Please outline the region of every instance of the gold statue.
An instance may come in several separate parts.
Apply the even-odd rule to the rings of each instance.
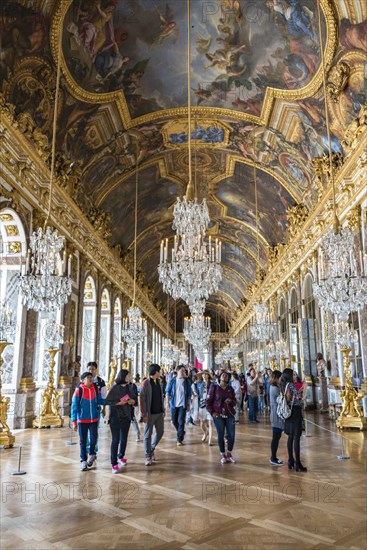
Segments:
[[[353,387],[350,369],[350,364],[349,355],[351,351],[351,347],[340,347],[344,357],[345,389],[340,392],[340,394],[342,401],[342,411],[336,422],[337,427],[341,429],[357,428],[361,430],[367,429],[367,419],[363,417],[363,414],[360,403],[360,399],[363,397],[363,393],[359,392]]]
[[[0,345],[0,445],[6,448],[12,447],[15,441],[15,437],[12,433],[7,423],[7,417],[10,398],[2,395],[2,376],[3,372],[1,369],[3,363],[2,354],[4,350],[9,343],[1,340]]]

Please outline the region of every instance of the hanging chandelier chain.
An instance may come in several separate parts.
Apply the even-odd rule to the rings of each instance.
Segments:
[[[320,0],[317,1],[318,13],[319,46],[320,48],[321,57],[323,80],[324,107],[325,111],[325,119],[327,135],[328,144],[329,162],[330,178],[332,186],[333,200],[333,204],[334,222],[337,228],[338,222],[336,207],[336,196],[334,176],[333,169],[332,150],[330,128],[329,115],[327,101],[326,74],[323,43],[321,13]]]
[[[136,277],[137,255],[137,223],[138,219],[137,215],[138,209],[138,187],[139,165],[139,155],[138,146],[136,146],[136,166],[135,189],[135,202],[134,225],[134,266],[133,289],[133,308],[135,304],[136,290]]]
[[[257,180],[256,165],[254,162],[254,178],[255,198],[255,205],[256,225],[256,237],[257,247],[258,265],[260,268],[260,262],[259,241],[259,233],[258,212],[258,205],[257,184]]]
[[[60,78],[61,74],[61,60],[62,38],[62,27],[61,25],[59,36],[58,44],[57,65],[56,83],[55,94],[54,108],[52,130],[51,160],[50,175],[50,184],[49,193],[48,210],[46,219],[44,223],[44,232],[46,229],[46,227],[51,215],[52,200],[53,190],[54,176],[55,162],[56,140],[57,118],[59,99]]]
[[[187,10],[188,14],[187,31],[188,46],[187,51],[187,69],[188,75],[187,80],[188,84],[187,88],[188,104],[188,142],[189,164],[189,184],[191,183],[192,177],[192,172],[191,149],[191,27],[190,29],[191,21],[191,7],[190,0],[188,0]]]

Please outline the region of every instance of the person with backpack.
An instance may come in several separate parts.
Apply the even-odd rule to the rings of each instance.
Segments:
[[[221,455],[221,465],[228,462],[235,463],[236,461],[232,455],[235,438],[235,411],[236,401],[234,389],[228,383],[228,373],[222,372],[219,377],[218,384],[211,384],[208,396],[206,400],[206,410],[212,415],[214,423],[216,427],[218,436],[218,444]],[[227,434],[227,442],[228,448],[226,453],[225,449],[225,431]]]
[[[177,432],[177,446],[182,446],[185,433],[185,422],[186,414],[190,409],[191,391],[191,385],[186,373],[185,367],[182,365],[177,366],[177,377],[172,378],[167,388],[166,394],[169,399],[171,418],[173,424]]]
[[[93,382],[98,388],[100,392],[102,400],[102,404],[98,406],[98,429],[100,424],[100,418],[101,414],[105,417],[105,403],[107,391],[106,384],[104,380],[97,374],[98,370],[98,364],[94,361],[90,361],[87,365],[87,370],[92,374],[93,378]],[[98,446],[98,430],[97,433],[97,440],[95,448],[95,455],[97,460]],[[89,438],[87,441],[87,450],[89,453]]]
[[[270,463],[273,465],[279,466],[283,465],[283,461],[277,458],[277,452],[281,436],[284,429],[284,419],[279,416],[277,412],[277,400],[280,394],[280,382],[282,374],[279,370],[274,370],[271,375],[269,383],[270,383],[269,397],[270,415],[270,421],[272,425],[272,430],[273,434],[271,444],[271,452]]]
[[[307,472],[307,468],[302,465],[300,458],[300,441],[302,433],[302,423],[303,419],[302,414],[303,404],[306,397],[307,385],[305,379],[301,389],[297,389],[294,383],[294,373],[292,368],[286,368],[283,372],[281,377],[280,386],[281,396],[279,396],[277,401],[278,405],[277,410],[279,415],[285,417],[285,426],[284,430],[288,437],[287,447],[288,449],[288,469],[300,472]]]
[[[79,431],[81,471],[85,471],[92,467],[96,458],[95,451],[95,447],[97,442],[98,432],[98,422],[99,414],[98,407],[104,404],[99,388],[93,382],[93,377],[91,373],[87,371],[81,375],[81,383],[76,389],[72,398],[71,415],[71,420],[74,430]],[[87,440],[88,434],[90,439],[90,450],[87,457]]]
[[[111,442],[111,457],[112,473],[116,474],[121,472],[127,463],[125,456],[130,426],[133,415],[133,407],[135,404],[131,389],[131,373],[126,369],[121,369],[117,376],[113,385],[110,389],[106,399],[106,403],[110,408],[110,412],[109,423],[112,437]]]

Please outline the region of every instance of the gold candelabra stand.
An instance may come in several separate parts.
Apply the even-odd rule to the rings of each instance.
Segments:
[[[110,374],[109,379],[107,385],[107,391],[109,391],[111,387],[114,383],[115,377],[116,379],[118,362],[118,357],[115,357],[113,361],[110,364]]]
[[[340,394],[342,401],[342,411],[336,422],[336,426],[340,429],[358,428],[359,430],[363,430],[367,429],[367,419],[363,417],[362,409],[360,404],[360,400],[364,395],[363,393],[359,392],[353,387],[351,375],[349,355],[351,351],[351,347],[344,346],[340,348],[343,355],[344,361],[345,389],[340,392]]]
[[[12,433],[7,423],[7,416],[10,399],[9,397],[4,397],[2,394],[2,375],[3,373],[2,368],[3,362],[2,354],[6,347],[6,346],[10,345],[10,342],[2,341],[0,343],[0,445],[6,448],[12,447],[15,442],[15,437]]]
[[[50,349],[46,351],[50,354],[51,358],[49,369],[48,382],[46,388],[42,392],[42,403],[40,412],[33,422],[33,428],[56,427],[62,427],[64,422],[59,408],[59,399],[64,395],[64,391],[57,391],[55,388],[54,376],[55,360],[56,355],[61,349]]]

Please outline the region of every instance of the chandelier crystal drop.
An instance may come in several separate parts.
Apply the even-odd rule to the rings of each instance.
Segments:
[[[361,309],[367,302],[367,254],[360,255],[359,261],[356,261],[353,250],[354,246],[354,236],[349,228],[338,228],[337,233],[332,228],[326,233],[321,243],[322,253],[317,274],[317,278],[313,285],[314,294],[323,309],[337,315],[342,321],[347,321],[350,313]]]
[[[261,302],[254,305],[255,318],[255,322],[250,326],[251,333],[253,338],[261,342],[265,342],[273,338],[275,333],[276,325],[275,323],[271,322],[269,309],[266,303]]]
[[[176,234],[181,236],[186,235],[186,237],[195,237],[198,235],[204,235],[208,227],[210,220],[207,204],[204,198],[201,204],[199,204],[196,197],[192,200],[188,200],[185,195],[181,200],[178,196],[173,212],[173,218],[174,218],[172,227],[176,232]]]
[[[27,256],[25,269],[25,273],[19,276],[19,284],[22,295],[22,302],[28,309],[32,309],[36,311],[54,311],[61,308],[68,300],[72,290],[72,281],[70,277],[71,271],[71,257],[70,255],[67,262],[65,250],[61,260],[61,252],[64,246],[64,238],[58,235],[57,231],[47,227],[45,234],[41,228],[30,237],[30,249]]]
[[[127,310],[127,316],[129,317],[123,319],[123,323],[122,336],[128,346],[133,346],[138,344],[142,342],[144,338],[146,333],[145,328],[145,321],[142,317],[140,308],[133,306]]]
[[[334,340],[340,348],[347,348],[353,345],[358,347],[359,340],[357,331],[352,329],[349,325],[348,321],[343,320],[339,320],[333,323]]]
[[[16,323],[13,312],[5,302],[0,303],[0,342],[6,342],[10,340],[16,331]]]

